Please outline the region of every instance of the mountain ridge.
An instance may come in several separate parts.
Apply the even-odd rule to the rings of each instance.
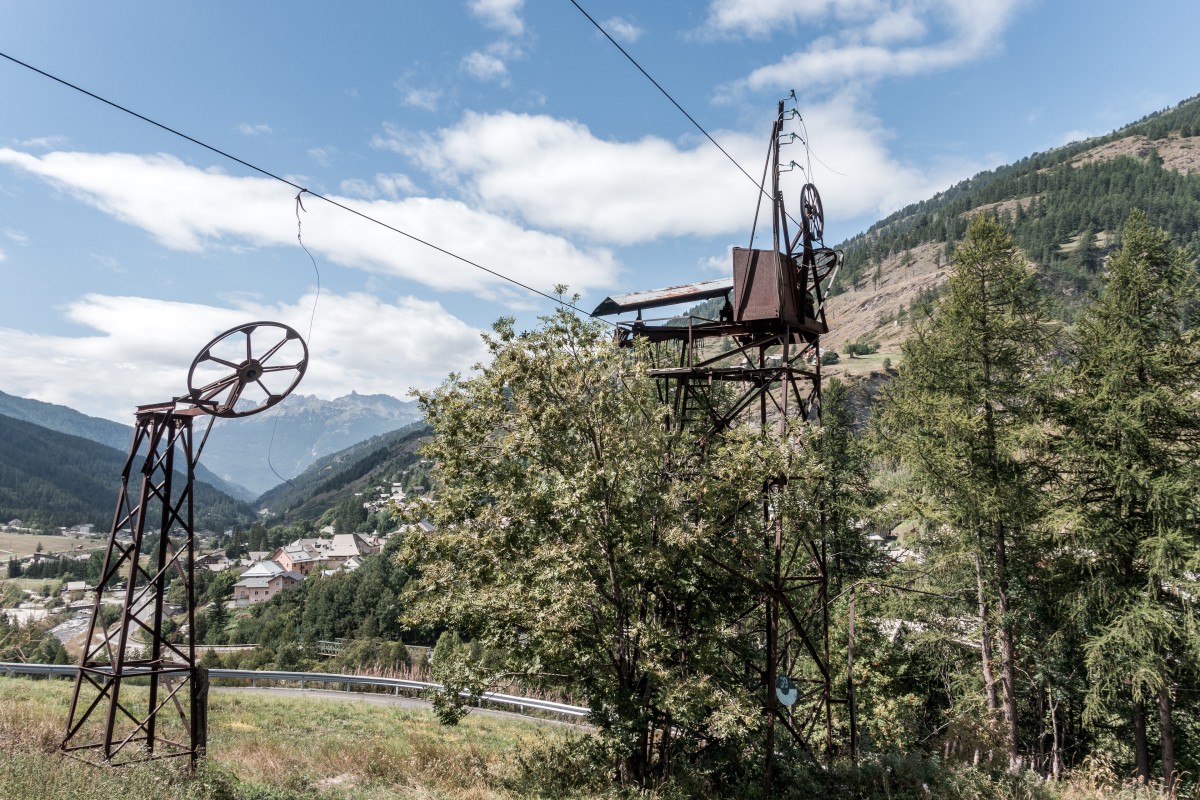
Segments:
[[[311,395],[293,394],[266,413],[226,420],[215,426],[205,452],[205,461],[209,468],[222,477],[231,480],[236,475],[241,483],[259,495],[300,474],[320,457],[335,453],[369,438],[391,432],[422,419],[416,400],[404,401],[385,394],[364,395],[352,392],[333,400],[324,400]]]
[[[0,413],[0,520],[15,518],[49,528],[89,523],[102,530],[111,525],[113,512],[128,454],[83,437],[64,433]],[[195,528],[199,530],[207,527],[221,529],[236,524],[248,524],[254,520],[254,511],[250,506],[198,479],[194,486]]]
[[[97,417],[93,417],[66,406],[13,395],[0,391],[0,415],[27,422],[64,434],[88,440],[127,454],[133,438],[133,426]],[[207,469],[202,463],[197,463],[195,472],[197,479],[209,484],[224,493],[245,502],[255,499],[255,494],[236,482],[224,479]]]
[[[250,502],[268,490],[297,475],[321,457],[420,420],[421,416],[416,400],[406,401],[384,394],[361,394],[353,392],[330,401],[311,395],[293,394],[265,413],[219,420],[213,427],[197,469],[198,478],[243,501]],[[66,434],[78,436],[126,453],[132,439],[132,426],[91,416],[65,406],[0,392],[0,413]]]

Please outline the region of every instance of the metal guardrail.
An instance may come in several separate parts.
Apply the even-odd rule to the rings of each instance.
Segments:
[[[252,686],[257,686],[258,681],[299,683],[301,689],[306,683],[341,684],[347,686],[368,686],[392,688],[397,695],[401,690],[414,691],[442,691],[444,687],[437,683],[373,676],[303,672],[226,669],[209,669],[210,680],[249,680]],[[579,718],[587,717],[591,711],[587,708],[532,698],[489,692],[476,696],[463,690],[459,696],[475,698],[481,702],[516,707],[520,713],[530,709]],[[75,676],[78,668],[74,665],[59,665],[10,662],[0,662],[0,674],[17,674],[55,676]],[[130,673],[136,675],[136,669]]]

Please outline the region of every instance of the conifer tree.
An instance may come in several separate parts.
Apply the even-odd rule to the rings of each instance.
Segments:
[[[1041,417],[1033,381],[1052,344],[1042,295],[1033,276],[1015,250],[1011,237],[995,220],[980,216],[971,222],[966,238],[953,252],[954,269],[933,315],[917,326],[903,349],[904,359],[894,386],[887,393],[878,428],[889,451],[898,458],[909,477],[906,499],[937,538],[936,552],[929,552],[953,590],[973,589],[981,642],[980,663],[990,713],[1000,706],[1010,770],[1017,770],[1020,755],[1017,718],[1014,577],[1023,573],[1010,563],[1038,519],[1037,488],[1042,473],[1027,457]],[[998,633],[1001,694],[995,690],[993,636]]]
[[[1078,557],[1083,590],[1078,615],[1088,623],[1085,649],[1089,680],[1088,711],[1091,718],[1115,706],[1125,706],[1130,718],[1139,778],[1150,779],[1145,705],[1158,704],[1163,781],[1169,791],[1174,778],[1173,696],[1182,671],[1195,656],[1197,641],[1186,605],[1196,592],[1195,571],[1200,560],[1195,522],[1200,506],[1200,345],[1196,332],[1186,328],[1187,314],[1200,298],[1187,253],[1172,246],[1165,232],[1151,227],[1142,213],[1133,212],[1126,223],[1121,251],[1109,262],[1109,277],[1098,299],[1078,325],[1072,338],[1073,362],[1060,406],[1061,446],[1074,517],[1066,528],[1065,543]]]

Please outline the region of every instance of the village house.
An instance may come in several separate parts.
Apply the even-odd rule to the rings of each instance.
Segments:
[[[324,561],[328,564],[341,564],[352,558],[360,558],[361,556],[378,553],[380,549],[378,545],[370,542],[362,536],[356,533],[349,534],[338,534],[334,536],[331,544],[324,556]]]
[[[304,575],[292,570],[286,570],[274,561],[262,561],[243,573],[240,580],[233,585],[235,607],[241,607],[267,601],[280,591],[289,589],[304,580]]]
[[[275,552],[271,557],[270,561],[279,565],[285,570],[294,571],[304,576],[308,576],[315,569],[319,568],[321,564],[321,559],[315,547],[303,540],[297,541],[279,548]]]

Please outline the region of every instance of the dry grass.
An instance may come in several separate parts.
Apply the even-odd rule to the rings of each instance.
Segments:
[[[456,800],[497,800],[516,796],[512,788],[520,776],[519,754],[546,748],[569,734],[558,728],[544,729],[526,722],[489,715],[470,715],[455,727],[445,727],[428,711],[321,698],[296,698],[213,691],[210,700],[208,764],[197,779],[184,779],[175,765],[142,766],[121,770],[104,770],[64,759],[56,753],[71,692],[71,682],[0,678],[0,800],[119,797],[129,800],[160,797],[203,798],[363,798],[367,800],[402,797]]]
[[[104,547],[105,543],[95,539],[78,539],[74,537],[5,531],[0,531],[0,559],[6,560],[10,556],[21,557],[35,554],[39,542],[44,553],[56,553],[76,550],[89,551]]]

